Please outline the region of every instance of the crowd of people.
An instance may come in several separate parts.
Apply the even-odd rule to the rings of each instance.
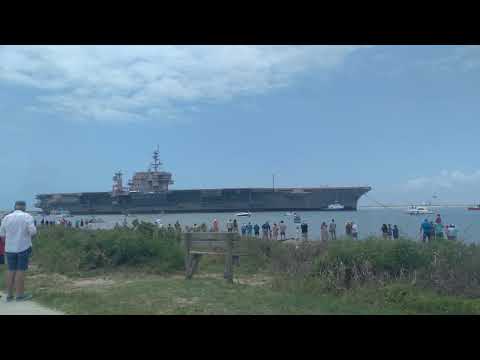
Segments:
[[[250,222],[240,225],[236,219],[229,219],[226,224],[226,228],[227,232],[236,232],[244,236],[283,241],[287,239],[287,224],[282,220],[272,225],[267,221],[261,225]],[[420,230],[421,239],[423,242],[446,237],[450,240],[456,240],[458,236],[458,228],[453,224],[443,224],[440,214],[437,214],[435,221],[430,221],[426,219],[421,223]],[[206,231],[215,232],[220,232],[220,223],[218,219],[214,219],[210,227],[205,223],[182,227],[178,221],[173,225],[169,224],[166,226],[156,221],[157,225],[168,231],[177,232]],[[43,218],[40,222],[40,226],[62,225],[69,228],[82,228],[88,226],[93,220],[76,219],[74,223],[64,218],[53,220]],[[333,218],[330,223],[322,222],[320,228],[320,241],[337,240],[337,225]],[[400,231],[398,225],[383,224],[380,230],[383,239],[395,240],[400,238]],[[359,232],[358,224],[353,221],[347,221],[345,224],[345,237],[358,240]],[[308,225],[305,221],[296,226],[295,240],[308,240]],[[37,226],[37,221],[34,219],[34,225]]]
[[[422,236],[422,241],[424,242],[442,238],[447,237],[448,240],[456,240],[458,236],[458,231],[457,227],[453,224],[448,224],[444,225],[442,220],[440,214],[437,214],[435,222],[426,219],[421,223],[420,228],[420,232]]]
[[[227,232],[237,232],[246,237],[253,237],[270,240],[277,240],[282,241],[287,240],[287,225],[282,219],[279,223],[275,222],[271,226],[269,220],[261,225],[250,222],[239,225],[236,219],[229,219],[226,224],[226,228]],[[321,241],[337,240],[337,225],[333,218],[330,223],[322,222],[320,229]],[[309,226],[305,221],[296,227],[296,240],[309,240]],[[345,236],[349,237],[353,239],[358,239],[358,225],[352,221],[348,221],[345,225]],[[184,231],[207,231],[207,226],[205,223],[200,225],[194,224],[193,227],[186,226]],[[211,226],[208,231],[213,232],[220,232],[220,224],[218,219],[214,219]],[[180,232],[182,227],[178,226]],[[168,228],[171,228],[169,223]]]
[[[385,239],[392,239],[394,240],[399,239],[399,229],[397,225],[393,225],[393,228],[391,224],[383,224],[381,228],[382,237]]]
[[[69,220],[63,217],[61,217],[57,219],[49,219],[43,218],[40,222],[40,226],[45,226],[62,225],[68,228],[72,228],[73,227],[78,228],[82,228],[93,222],[93,219],[78,219],[73,223]],[[34,225],[37,226],[37,220],[34,220]]]
[[[282,241],[287,239],[287,225],[283,220],[278,223],[274,222],[272,226],[268,220],[261,225],[250,222],[239,225],[236,219],[229,219],[226,224],[226,228],[227,232],[237,232],[246,237],[254,237],[263,239],[276,240]],[[446,237],[450,240],[456,240],[458,236],[458,230],[456,226],[452,224],[443,225],[440,215],[438,214],[434,222],[426,219],[422,223],[420,228],[422,236],[422,241]],[[337,240],[337,224],[333,218],[328,224],[325,221],[321,223],[320,230],[320,241]],[[397,224],[383,224],[380,230],[383,239],[390,240],[398,240],[400,237],[400,230]],[[193,227],[185,227],[185,231],[203,231],[220,232],[220,224],[218,219],[214,219],[209,229],[205,223],[197,227],[196,223]],[[357,223],[353,221],[347,221],[345,224],[345,231],[344,236],[358,241],[359,235],[359,227]],[[308,240],[309,226],[305,221],[296,226],[295,240]],[[181,226],[176,224],[175,229],[181,230]]]

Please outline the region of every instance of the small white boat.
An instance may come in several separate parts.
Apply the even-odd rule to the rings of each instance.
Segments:
[[[251,213],[249,212],[239,212],[241,213],[237,213],[236,216],[243,217],[250,217],[251,215]]]
[[[343,210],[344,208],[344,206],[338,202],[335,202],[335,203],[328,205],[328,210]]]
[[[296,215],[294,217],[294,223],[296,224],[301,223],[301,219],[300,216]]]
[[[287,212],[286,211],[285,216],[297,216],[296,212]]]
[[[427,208],[428,207],[422,206],[410,206],[405,212],[408,214],[413,215],[432,214],[434,213]]]

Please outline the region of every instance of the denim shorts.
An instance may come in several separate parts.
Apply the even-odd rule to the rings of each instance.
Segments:
[[[10,271],[26,271],[28,268],[29,263],[29,259],[32,253],[32,247],[28,248],[28,249],[18,253],[11,253],[7,252],[5,253],[7,261],[8,269]]]

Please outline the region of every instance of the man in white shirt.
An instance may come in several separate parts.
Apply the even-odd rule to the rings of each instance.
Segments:
[[[358,225],[354,222],[352,222],[352,230],[351,228],[352,234],[352,238],[354,239],[358,239]]]
[[[31,295],[24,294],[24,286],[25,272],[28,268],[29,259],[32,247],[31,237],[37,233],[33,217],[29,214],[25,212],[27,204],[23,201],[17,201],[15,204],[15,211],[4,217],[0,229],[0,236],[5,242],[5,253],[8,266],[6,286],[7,286],[7,301],[12,301],[14,287],[16,291],[16,301],[22,301],[30,299]]]

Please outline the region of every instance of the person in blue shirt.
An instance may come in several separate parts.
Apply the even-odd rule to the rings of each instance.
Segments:
[[[245,236],[246,232],[246,226],[244,223],[241,227],[241,232],[242,236]]]
[[[393,234],[393,239],[396,240],[399,238],[399,230],[397,226],[398,225],[394,225],[392,232]]]
[[[429,243],[432,238],[433,234],[433,227],[432,223],[429,222],[428,219],[425,219],[422,223],[420,229],[423,235],[422,240],[424,242],[428,239]]]
[[[259,237],[260,233],[259,234],[260,228],[261,227],[257,224],[255,224],[254,227],[254,233],[256,237]]]
[[[253,227],[251,223],[249,222],[246,227],[247,233],[248,236],[252,236]]]
[[[393,235],[391,224],[388,224],[387,231],[387,233],[388,239],[392,239]]]

